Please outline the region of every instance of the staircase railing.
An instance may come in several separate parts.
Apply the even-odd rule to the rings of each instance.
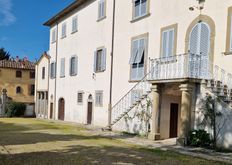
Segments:
[[[114,125],[117,122],[125,115],[143,99],[150,93],[151,89],[151,84],[147,81],[150,76],[151,72],[151,71],[145,75],[142,79],[141,81],[140,81],[116,103],[112,108],[112,124],[110,125]]]

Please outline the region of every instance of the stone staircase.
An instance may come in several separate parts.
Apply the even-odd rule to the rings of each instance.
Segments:
[[[146,99],[151,92],[151,84],[147,81],[149,78],[151,72],[149,72],[149,73],[145,75],[141,81],[140,81],[128,92],[112,107],[112,121],[111,126],[112,126],[118,122],[120,120],[127,114],[136,106],[143,100]]]

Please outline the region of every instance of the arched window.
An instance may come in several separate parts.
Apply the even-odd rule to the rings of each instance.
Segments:
[[[16,89],[16,93],[18,94],[22,93],[22,90],[20,86],[19,85]]]

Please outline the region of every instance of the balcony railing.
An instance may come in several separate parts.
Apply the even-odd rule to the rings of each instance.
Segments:
[[[209,63],[207,58],[200,55],[199,55],[188,53],[189,54],[184,54],[173,56],[155,59],[152,59],[150,65],[152,71],[150,76],[150,80],[157,80],[176,79],[185,78],[206,79],[210,79],[210,78],[212,74]]]

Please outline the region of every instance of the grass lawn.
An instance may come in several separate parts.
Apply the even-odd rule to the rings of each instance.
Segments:
[[[183,155],[168,151],[163,151],[156,149],[152,150],[124,143],[118,140],[115,140],[92,135],[86,131],[82,127],[70,124],[32,119],[11,118],[13,119],[0,119],[0,165],[76,165],[86,165],[90,164],[105,165],[120,165],[124,164],[133,165],[133,164],[150,165],[160,164],[167,165],[179,165],[183,164],[194,165],[208,165],[221,164],[223,163],[214,162]]]

